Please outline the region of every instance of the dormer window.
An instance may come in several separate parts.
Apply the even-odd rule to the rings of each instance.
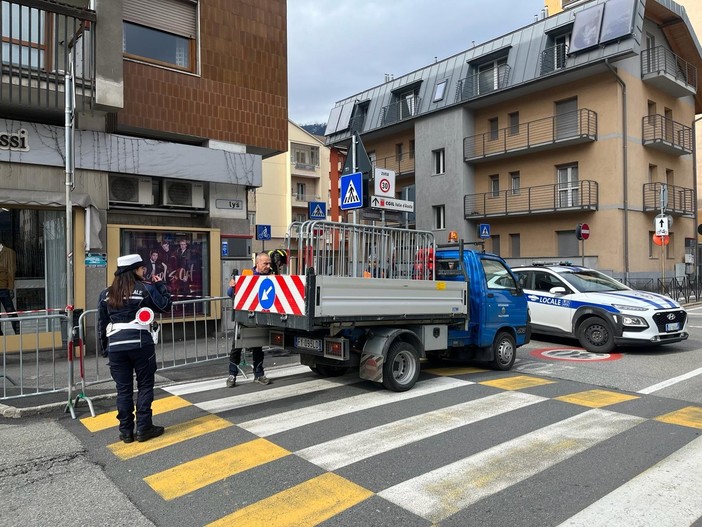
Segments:
[[[393,90],[391,103],[383,108],[382,112],[381,121],[383,125],[393,123],[410,118],[418,114],[420,101],[418,95],[421,81],[419,81]]]

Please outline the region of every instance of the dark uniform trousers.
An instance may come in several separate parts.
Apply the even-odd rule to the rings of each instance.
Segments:
[[[114,351],[110,348],[109,355],[109,363],[111,374],[116,384],[117,392],[116,406],[118,411],[119,429],[124,434],[134,434],[134,402],[133,398],[134,386],[134,372],[136,376],[138,393],[136,404],[137,433],[149,429],[153,426],[151,405],[154,398],[154,377],[157,367],[155,352],[155,346],[152,344],[134,349]]]
[[[261,347],[252,347],[254,348],[248,348],[252,351],[253,369],[254,377],[256,378],[264,375],[263,365],[264,357],[264,353]],[[237,377],[238,372],[238,366],[241,361],[241,357],[242,349],[233,347],[230,352],[229,371],[229,375]]]

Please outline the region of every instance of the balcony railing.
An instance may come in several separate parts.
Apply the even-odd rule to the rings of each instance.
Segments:
[[[464,139],[464,161],[473,162],[504,157],[510,157],[520,153],[557,148],[579,143],[595,141],[597,137],[597,114],[593,111],[586,108],[570,112],[468,137]]]
[[[541,75],[553,72],[566,67],[568,47],[565,43],[561,43],[543,50],[540,57],[540,69]]]
[[[643,144],[663,151],[668,153],[680,155],[693,153],[693,132],[691,128],[657,113],[656,115],[645,116],[642,121],[642,130]]]
[[[568,185],[556,184],[529,187],[517,190],[513,190],[465,195],[464,200],[464,219],[475,219],[488,217],[509,216],[516,216],[532,214],[544,214],[588,210],[592,211],[598,209],[598,182],[590,180],[582,180]]]
[[[320,201],[321,196],[317,195],[292,192],[292,198],[293,202],[302,202],[307,203],[313,201]]]
[[[315,171],[319,168],[319,164],[302,163],[293,161],[291,164],[292,165],[294,169],[298,170],[311,171]]]
[[[64,79],[69,66],[69,54],[73,56],[76,91],[76,109],[83,110],[92,107],[94,96],[95,46],[96,16],[94,11],[53,2],[21,1],[1,1],[2,37],[2,80],[0,88],[0,104],[5,107],[28,107],[51,111],[64,110]]]
[[[421,99],[415,96],[416,97],[403,98],[388,105],[382,108],[381,112],[380,121],[381,126],[395,123],[418,115],[420,107]]]
[[[668,197],[666,209],[666,213],[676,214],[686,216],[694,216],[695,208],[694,189],[671,185],[667,185],[668,193]],[[643,195],[644,211],[660,213],[661,207],[660,199],[662,183],[647,183],[643,185]]]
[[[456,102],[461,102],[478,96],[487,94],[507,87],[509,82],[510,66],[506,64],[502,64],[495,68],[470,75],[465,79],[459,80],[457,84],[456,97]]]
[[[693,95],[697,92],[697,71],[693,65],[663,46],[641,50],[641,71],[643,80],[677,97]]]
[[[415,159],[414,154],[404,153],[403,154],[377,159],[372,164],[373,169],[378,168],[392,170],[396,173],[396,176],[400,176],[413,173],[415,172]]]

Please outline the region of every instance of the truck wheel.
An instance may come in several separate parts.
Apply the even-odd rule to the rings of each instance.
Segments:
[[[400,341],[394,343],[390,348],[383,366],[383,384],[386,389],[397,392],[406,391],[413,387],[417,380],[420,372],[419,355],[416,349],[410,343]]]
[[[320,375],[324,377],[336,377],[344,375],[348,372],[348,367],[334,366],[325,364],[321,364],[317,363],[314,370]]]
[[[577,335],[580,345],[589,352],[596,353],[610,353],[615,347],[613,333],[608,323],[604,320],[598,317],[589,317],[579,326]]]
[[[502,331],[497,334],[493,343],[493,359],[490,364],[493,369],[501,371],[507,371],[511,369],[516,359],[516,345],[514,337],[509,332]]]

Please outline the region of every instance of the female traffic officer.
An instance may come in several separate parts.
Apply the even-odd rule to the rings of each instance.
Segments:
[[[138,392],[136,406],[136,440],[142,442],[161,435],[164,431],[163,427],[153,425],[151,408],[156,371],[155,344],[151,332],[154,312],[166,312],[170,310],[172,301],[169,292],[159,276],[153,276],[153,284],[144,281],[146,266],[139,254],[131,254],[117,258],[118,267],[112,285],[101,292],[98,304],[98,333],[104,356],[109,356],[110,371],[117,387],[117,418],[119,422],[120,440],[130,444],[135,438],[134,427],[133,373],[136,373]]]

